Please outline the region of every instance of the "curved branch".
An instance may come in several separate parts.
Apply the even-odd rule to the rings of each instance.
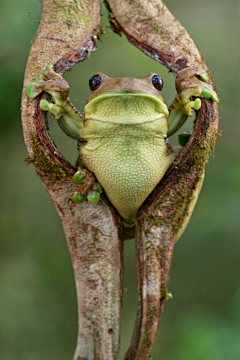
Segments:
[[[62,75],[75,64],[87,58],[91,52],[96,50],[96,38],[100,31],[100,6],[97,0],[63,0],[44,0],[42,20],[31,50],[26,70],[22,103],[24,135],[29,154],[28,161],[34,164],[57,210],[63,224],[74,268],[78,299],[79,323],[79,331],[75,359],[118,359],[120,310],[122,290],[122,250],[119,240],[122,236],[121,221],[105,197],[99,204],[73,204],[70,199],[74,191],[71,177],[74,171],[74,166],[66,160],[56,147],[48,132],[48,125],[39,106],[40,97],[35,101],[25,99],[25,85],[42,77],[42,71],[49,62],[54,63],[54,69]],[[138,288],[138,315],[132,343],[126,356],[127,360],[140,359],[148,359],[151,353],[164,303],[167,296],[167,285],[174,245],[186,226],[197,199],[204,175],[204,168],[213,150],[218,131],[218,120],[217,105],[203,99],[201,109],[198,113],[192,137],[179,155],[157,187],[140,209],[136,233]],[[143,0],[124,1],[109,0],[108,4],[112,26],[116,32],[125,34],[130,42],[146,54],[167,67],[175,74],[181,69],[187,66],[200,66],[208,70],[191,38],[160,0],[147,1]]]
[[[174,162],[159,184],[140,209],[136,233],[136,248],[138,287],[138,311],[136,324],[131,345],[124,360],[131,360],[136,359],[140,360],[149,359],[151,354],[165,300],[168,296],[167,288],[174,245],[184,230],[188,222],[200,191],[204,176],[204,169],[213,150],[218,132],[218,105],[207,100],[202,100],[202,106],[197,115],[193,133],[189,141]],[[161,0],[153,0],[149,2],[142,0],[134,0],[130,2],[126,0],[106,0],[109,11],[112,27],[115,32],[125,34],[129,42],[136,46],[147,55],[169,68],[174,75],[180,70],[188,66],[197,66],[203,68],[208,72],[211,84],[213,84],[209,71],[192,39],[184,28],[173,16]]]
[[[100,25],[100,4],[98,0],[43,0],[43,16],[37,34],[33,42],[26,69],[22,100],[22,120],[24,136],[29,155],[26,161],[33,163],[58,213],[63,225],[72,261],[77,291],[79,322],[78,336],[74,359],[117,359],[119,349],[120,317],[122,290],[122,276],[121,221],[105,197],[97,204],[75,204],[70,200],[76,188],[71,179],[74,172],[74,167],[58,150],[49,134],[47,121],[44,117],[39,105],[42,94],[35,100],[28,100],[25,95],[25,89],[27,84],[42,77],[42,72],[49,62],[54,64],[54,70],[61,74],[69,70],[75,64],[88,58],[92,52],[96,50],[97,38],[101,32]]]

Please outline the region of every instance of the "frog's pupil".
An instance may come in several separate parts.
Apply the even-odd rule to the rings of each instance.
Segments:
[[[161,77],[157,75],[153,75],[152,80],[152,84],[157,90],[161,91],[163,87],[163,81]]]
[[[96,90],[101,84],[102,80],[101,76],[97,74],[97,75],[92,76],[89,81],[89,86],[92,91]]]

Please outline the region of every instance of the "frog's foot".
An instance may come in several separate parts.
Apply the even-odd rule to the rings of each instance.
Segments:
[[[45,70],[43,74],[44,76],[44,80],[40,80],[34,83],[29,84],[26,89],[26,93],[27,97],[32,99],[39,95],[43,91],[49,93],[52,97],[53,103],[51,103],[46,100],[41,100],[40,105],[41,109],[45,111],[49,111],[53,114],[56,119],[59,119],[66,111],[68,107],[67,100],[68,102],[69,85],[65,79],[60,75],[56,73],[53,69],[53,65],[49,64]]]
[[[178,94],[176,99],[181,110],[184,114],[188,116],[192,116],[194,110],[199,110],[201,106],[201,98],[205,99],[209,99],[213,101],[218,103],[219,99],[217,93],[214,91],[212,85],[208,84],[209,78],[205,70],[193,67],[189,67],[180,71],[176,78],[176,87]]]
[[[90,171],[84,168],[79,168],[77,172],[74,174],[73,178],[73,182],[79,186],[77,190],[74,194],[73,197],[73,201],[76,203],[81,203],[86,200],[87,200],[91,203],[95,203],[99,202],[100,198],[100,194],[101,195],[103,191],[101,185],[97,182],[95,177],[93,173]]]

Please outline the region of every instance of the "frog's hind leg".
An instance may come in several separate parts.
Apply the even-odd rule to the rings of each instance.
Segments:
[[[73,196],[73,201],[76,203],[81,203],[87,200],[91,203],[95,203],[99,202],[100,198],[100,194],[101,195],[103,191],[101,185],[97,181],[93,173],[85,168],[79,168],[77,172],[74,174],[73,178],[73,182],[78,185],[79,185],[76,191]]]

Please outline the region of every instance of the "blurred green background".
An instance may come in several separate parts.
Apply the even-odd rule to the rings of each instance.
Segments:
[[[209,1],[169,0],[165,3],[192,36],[212,72],[219,91],[222,136],[218,138],[216,150],[207,167],[205,183],[197,205],[189,225],[175,249],[169,289],[175,297],[166,304],[153,354],[153,359],[172,360],[240,360],[240,214],[240,174],[239,147],[240,127],[239,66],[240,62],[239,41],[240,24],[239,20],[240,0],[215,0]],[[38,27],[28,18],[28,10],[37,21],[41,19],[41,3],[37,0],[0,0],[0,22],[1,38],[0,42],[1,82],[1,125],[0,230],[0,358],[4,360],[64,360],[71,359],[74,351],[77,332],[76,296],[70,258],[59,218],[32,166],[26,166],[23,161],[26,151],[21,131],[20,112],[20,99],[25,66],[32,41]],[[71,86],[71,100],[81,110],[89,94],[88,80],[92,74],[98,71],[106,72],[110,76],[130,76],[141,77],[153,71],[162,75],[165,82],[163,94],[168,105],[174,97],[174,78],[166,69],[145,56],[126,41],[124,37],[119,37],[106,28],[106,34],[97,51],[86,61],[76,66],[66,77]],[[136,286],[133,241],[128,241],[125,247],[126,292],[124,296],[121,359],[129,343],[136,313]],[[59,130],[55,122],[51,122],[51,131],[60,150],[73,162],[76,158],[76,144]],[[107,18],[105,14],[103,22],[107,28]]]

